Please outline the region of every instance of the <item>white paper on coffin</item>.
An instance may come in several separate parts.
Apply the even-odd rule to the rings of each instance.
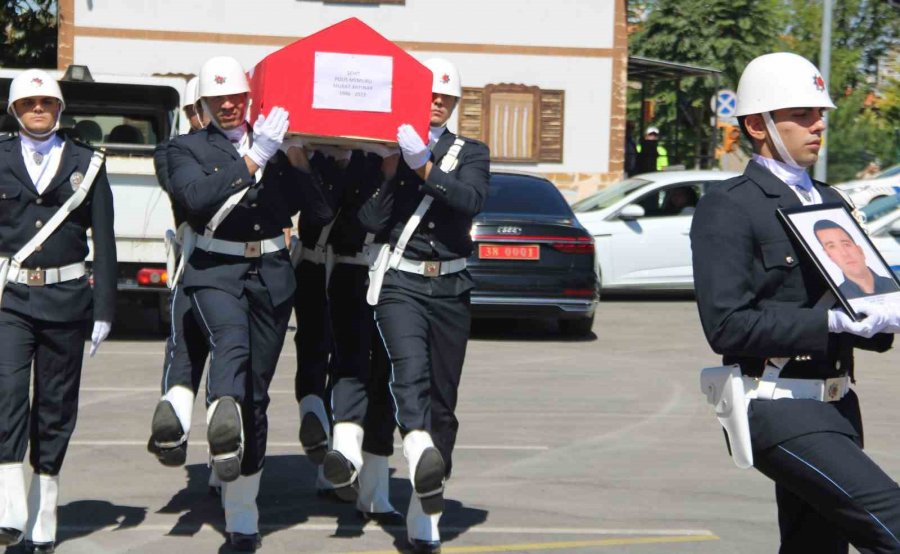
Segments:
[[[313,109],[333,109],[351,111],[382,112],[391,113],[393,58],[389,56],[380,56],[323,52],[315,52],[313,103]]]

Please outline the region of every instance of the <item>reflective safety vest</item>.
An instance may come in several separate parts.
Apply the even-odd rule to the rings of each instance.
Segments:
[[[663,146],[661,144],[657,144],[656,170],[660,171],[669,165],[668,154],[667,149]],[[636,146],[637,153],[641,153],[641,146],[640,144]]]

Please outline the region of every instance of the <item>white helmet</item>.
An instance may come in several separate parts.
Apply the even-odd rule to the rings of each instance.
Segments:
[[[645,135],[654,134],[660,135],[660,132],[658,128],[659,127],[651,126],[646,129],[645,134]]]
[[[451,62],[445,59],[439,58],[431,58],[422,63],[431,70],[433,74],[432,93],[444,94],[460,98],[462,94],[460,77],[456,66]]]
[[[199,77],[195,76],[188,81],[185,88],[185,92],[182,103],[182,109],[196,104],[198,97],[198,93]]]
[[[12,80],[9,91],[8,110],[9,114],[14,114],[13,105],[16,101],[24,98],[41,96],[56,98],[61,102],[63,110],[65,108],[65,104],[58,82],[43,70],[35,69],[29,69],[24,71]]]
[[[24,128],[22,121],[14,110],[13,104],[20,99],[31,97],[50,97],[58,99],[61,105],[55,124],[51,130],[40,135],[32,133],[36,138],[42,139],[54,134],[60,127],[60,116],[65,108],[65,103],[58,82],[44,71],[37,69],[30,69],[24,71],[12,80],[10,86],[7,111],[17,119],[20,127]]]
[[[805,58],[796,54],[785,52],[778,52],[760,56],[752,60],[743,71],[737,89],[737,102],[735,117],[766,113],[785,108],[836,108],[829,96],[825,81],[816,66]]]
[[[244,71],[239,62],[235,58],[224,56],[210,58],[204,63],[199,74],[198,96],[202,98],[229,95],[250,92],[250,86]]]

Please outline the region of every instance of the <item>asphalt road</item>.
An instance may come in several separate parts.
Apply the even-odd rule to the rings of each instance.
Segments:
[[[726,454],[721,433],[698,387],[698,369],[716,363],[702,336],[694,304],[689,300],[631,300],[602,301],[591,339],[567,340],[551,325],[496,321],[479,322],[469,346],[460,398],[461,426],[453,479],[448,485],[448,507],[441,521],[445,553],[542,552],[576,553],[757,553],[777,551],[777,530],[772,484],[755,472],[736,469]],[[207,494],[203,413],[198,403],[187,467],[164,468],[144,450],[162,366],[163,336],[149,336],[131,320],[85,364],[78,427],[63,470],[60,497],[59,553],[103,553],[136,552],[154,554],[225,552],[223,515],[217,501]],[[392,553],[404,544],[405,530],[360,525],[351,507],[316,499],[313,470],[297,445],[298,411],[293,392],[295,352],[290,332],[272,388],[269,455],[259,498],[264,553]],[[898,404],[897,352],[858,354],[857,388],[863,403],[868,451],[891,475],[900,475]],[[392,496],[397,507],[404,511],[410,490],[399,449],[393,458]]]

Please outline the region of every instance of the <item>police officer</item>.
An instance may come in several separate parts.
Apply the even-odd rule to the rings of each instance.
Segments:
[[[824,129],[823,111],[834,108],[821,75],[812,63],[792,53],[772,53],[750,61],[739,80],[737,113],[742,129],[753,144],[754,154],[743,175],[714,186],[701,200],[694,215],[691,232],[695,286],[701,322],[712,350],[724,356],[724,364],[738,364],[750,399],[747,415],[754,467],[775,482],[782,553],[848,552],[848,540],[862,553],[900,552],[900,487],[862,452],[862,425],[857,395],[849,386],[854,371],[854,347],[881,352],[890,348],[893,337],[884,333],[887,318],[875,313],[858,323],[834,306],[823,277],[787,232],[776,215],[776,209],[841,201],[841,197],[825,184],[811,180],[806,170],[817,160]]]
[[[304,218],[321,222],[334,216],[312,174],[303,148],[291,148],[285,153],[278,152],[288,127],[288,114],[281,108],[272,106],[267,116],[261,115],[250,130],[245,120],[249,88],[243,69],[234,58],[216,57],[207,61],[200,70],[199,97],[211,124],[200,131],[174,139],[168,150],[169,182],[174,197],[187,211],[191,231],[185,239],[186,266],[183,285],[210,346],[210,366],[207,379],[207,435],[212,468],[223,483],[222,498],[229,541],[238,550],[253,551],[261,545],[256,500],[266,448],[268,391],[287,328],[295,283],[283,232],[291,217],[302,208]]]
[[[191,309],[190,300],[178,283],[171,283],[170,313],[171,317],[170,335],[167,339],[161,384],[162,396],[155,409],[151,425],[151,437],[149,449],[164,466],[180,466],[186,461],[187,439],[191,424],[194,399],[198,392],[209,349],[206,339]],[[184,208],[172,198],[169,188],[167,158],[167,148],[171,144],[167,141],[158,145],[154,152],[154,163],[160,186],[169,194],[178,236],[182,236],[187,217]],[[199,105],[197,94],[199,79],[195,77],[187,83],[183,109],[185,116],[191,124],[192,132],[204,128],[208,120]],[[171,240],[167,248],[178,249],[177,241]],[[176,272],[170,270],[169,279],[176,279]],[[211,486],[218,486],[212,473]],[[177,261],[178,257],[173,251],[173,256]]]
[[[389,263],[375,308],[375,319],[392,367],[391,391],[396,404],[396,417],[403,439],[403,448],[414,489],[407,515],[408,538],[416,552],[437,552],[441,548],[437,525],[443,506],[443,482],[452,469],[451,456],[458,428],[455,407],[470,326],[470,290],[475,286],[464,265],[472,247],[470,232],[473,217],[480,211],[487,194],[489,178],[489,150],[485,144],[454,135],[445,126],[462,93],[457,69],[447,60],[433,59],[424,62],[434,74],[429,144],[425,144],[409,124],[400,127],[397,134],[403,160],[397,167],[398,156],[387,157],[383,167],[386,182],[360,210],[360,220],[367,231],[378,234],[376,241],[389,244]],[[370,285],[370,301],[374,301],[380,278],[374,272]]]
[[[326,248],[333,221],[323,223],[303,218],[299,221],[300,246],[300,260],[295,269],[297,288],[294,298],[294,306],[297,322],[297,331],[294,338],[297,352],[297,368],[295,376],[295,396],[299,405],[300,419],[299,440],[306,455],[316,466],[320,466],[328,449],[330,437],[330,424],[324,401],[332,341],[328,317],[326,279]],[[345,150],[325,147],[313,153],[311,161],[317,173],[322,177],[328,196],[329,204],[333,207],[340,193],[335,188],[341,165],[346,165]],[[327,494],[331,487],[322,477],[322,472],[320,467],[317,488],[321,494]]]
[[[25,70],[10,83],[8,111],[19,121],[19,137],[5,137],[0,144],[0,239],[2,306],[0,313],[0,388],[4,392],[0,404],[0,545],[13,545],[26,536],[28,551],[54,552],[59,474],[76,420],[86,321],[93,318],[91,357],[110,332],[114,311],[116,283],[116,253],[113,226],[113,200],[101,154],[84,145],[56,134],[65,103],[57,82],[41,70]],[[88,228],[93,240],[93,290],[85,267]],[[27,497],[22,465],[28,446],[33,474]],[[29,406],[29,388],[33,368],[34,396]],[[56,227],[44,240],[41,230],[44,234]]]
[[[329,281],[329,311],[334,340],[332,364],[333,385],[331,399],[334,420],[333,449],[326,455],[324,463],[325,475],[331,479],[340,498],[355,500],[358,514],[365,520],[373,519],[383,525],[399,525],[403,523],[402,515],[395,510],[389,499],[389,458],[393,452],[393,433],[395,427],[388,387],[388,367],[381,342],[376,333],[372,308],[366,301],[368,273],[368,250],[374,238],[360,224],[358,213],[362,205],[378,188],[382,181],[382,155],[390,153],[387,148],[379,145],[370,145],[365,148],[378,152],[354,151],[342,179],[343,197],[339,206],[339,212],[330,234],[328,252],[333,265]],[[346,469],[352,466],[349,476]]]

